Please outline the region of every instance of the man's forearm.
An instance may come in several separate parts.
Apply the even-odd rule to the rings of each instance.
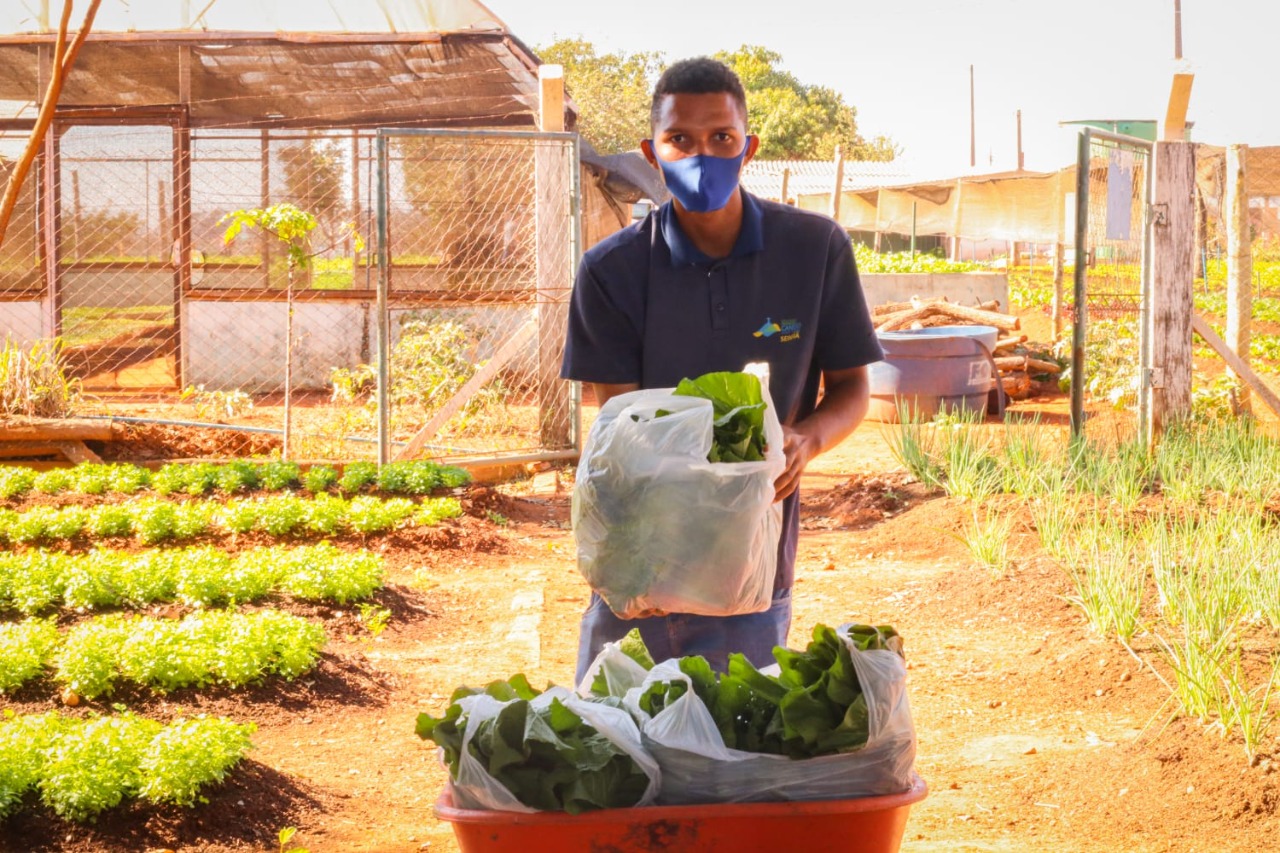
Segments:
[[[613,384],[599,383],[589,383],[597,406],[602,408],[609,398],[640,389],[638,383]]]
[[[812,442],[813,456],[831,449],[852,433],[866,416],[869,406],[869,386],[866,367],[861,367],[824,374],[824,395],[812,414],[792,426],[793,431],[802,434]]]

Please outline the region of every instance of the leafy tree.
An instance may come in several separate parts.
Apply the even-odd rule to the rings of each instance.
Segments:
[[[856,108],[846,103],[841,95],[830,87],[806,85],[782,67],[782,55],[761,46],[745,45],[734,51],[721,51],[714,56],[736,70],[747,92],[750,129],[761,137],[761,158],[830,159],[839,144],[848,159],[892,160],[901,150],[884,135],[869,140],[858,133]],[[634,149],[639,140],[649,135],[649,110],[652,88],[667,63],[660,52],[598,54],[593,44],[581,39],[561,39],[537,50],[543,61],[561,64],[565,70],[566,86],[578,109],[578,129],[600,152],[609,153]]]
[[[856,108],[846,103],[839,93],[827,87],[806,85],[791,73],[780,68],[782,55],[761,46],[744,45],[734,52],[722,51],[714,56],[733,68],[742,80],[747,93],[748,111],[752,130],[761,137],[761,147],[757,156],[767,159],[828,159],[834,156],[835,146],[842,146],[846,158],[864,160],[892,160],[900,152],[897,146],[883,136],[868,140],[858,133]]]
[[[334,143],[313,139],[280,150],[280,159],[283,169],[286,192],[286,201],[313,214],[331,243],[335,227],[346,214],[346,205],[343,197],[342,186],[345,170],[340,151]]]
[[[581,39],[561,39],[536,50],[543,62],[563,65],[567,90],[578,110],[578,130],[601,153],[617,153],[636,149],[640,140],[649,136],[649,111],[653,85],[666,65],[660,52],[641,52],[630,54],[619,52],[599,54],[593,44]]]

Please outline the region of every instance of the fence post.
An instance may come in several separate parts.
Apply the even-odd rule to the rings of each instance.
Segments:
[[[1052,269],[1053,292],[1051,308],[1053,325],[1053,333],[1055,342],[1061,336],[1063,323],[1062,311],[1064,261],[1064,244],[1059,240],[1054,243]]]
[[[375,309],[377,333],[377,444],[379,466],[390,462],[389,387],[390,328],[388,303],[390,282],[389,222],[388,182],[389,158],[387,137],[380,132],[376,138],[377,198],[377,254],[378,276]]]
[[[1252,292],[1251,288],[1252,264],[1246,184],[1247,162],[1247,145],[1228,145],[1226,153],[1226,196],[1223,210],[1227,239],[1227,309],[1226,344],[1244,363],[1248,364],[1251,338]],[[1248,385],[1242,384],[1239,393],[1239,402],[1242,409],[1249,409]]]
[[[1084,432],[1084,418],[1085,352],[1087,313],[1087,294],[1086,289],[1089,245],[1088,238],[1090,176],[1092,153],[1092,136],[1086,128],[1079,136],[1076,177],[1075,214],[1072,350],[1071,355],[1070,424],[1072,437],[1082,436]]]
[[[1148,444],[1152,447],[1170,424],[1189,415],[1191,406],[1193,289],[1196,240],[1195,161],[1193,145],[1185,142],[1157,142],[1154,147],[1154,210],[1150,328],[1151,356]]]
[[[536,289],[538,328],[538,401],[541,444],[543,448],[562,448],[571,446],[573,438],[570,410],[560,372],[561,355],[567,328],[567,298],[572,270],[568,255],[572,241],[566,231],[574,225],[569,200],[571,191],[570,158],[561,144],[540,140],[534,143],[536,247]],[[564,128],[564,86],[563,71],[560,65],[541,65],[538,70],[540,86],[540,127],[544,132],[562,132]]]
[[[834,159],[835,174],[832,189],[832,193],[829,213],[832,218],[839,221],[840,208],[842,199],[844,167],[844,155],[842,146],[836,144],[835,148]]]

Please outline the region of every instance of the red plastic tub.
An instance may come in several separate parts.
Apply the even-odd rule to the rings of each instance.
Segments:
[[[892,795],[841,800],[641,807],[603,810],[572,816],[558,812],[522,813],[455,808],[447,787],[434,806],[437,818],[451,823],[463,853],[646,853],[657,850],[666,853],[746,853],[750,851],[822,850],[831,853],[897,853],[911,806],[927,795],[926,783],[917,775],[909,791]]]

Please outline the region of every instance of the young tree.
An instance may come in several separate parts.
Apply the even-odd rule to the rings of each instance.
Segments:
[[[286,294],[285,362],[284,369],[284,411],[282,459],[290,459],[292,377],[294,332],[294,285],[296,272],[308,268],[313,258],[330,247],[315,248],[310,237],[318,223],[314,215],[288,202],[261,208],[236,210],[223,217],[219,224],[229,222],[223,238],[226,245],[234,241],[243,229],[259,230],[273,236],[286,247],[288,260],[288,280]],[[354,229],[354,223],[349,223],[350,234],[355,242],[356,251],[362,251],[364,247],[361,237]]]

